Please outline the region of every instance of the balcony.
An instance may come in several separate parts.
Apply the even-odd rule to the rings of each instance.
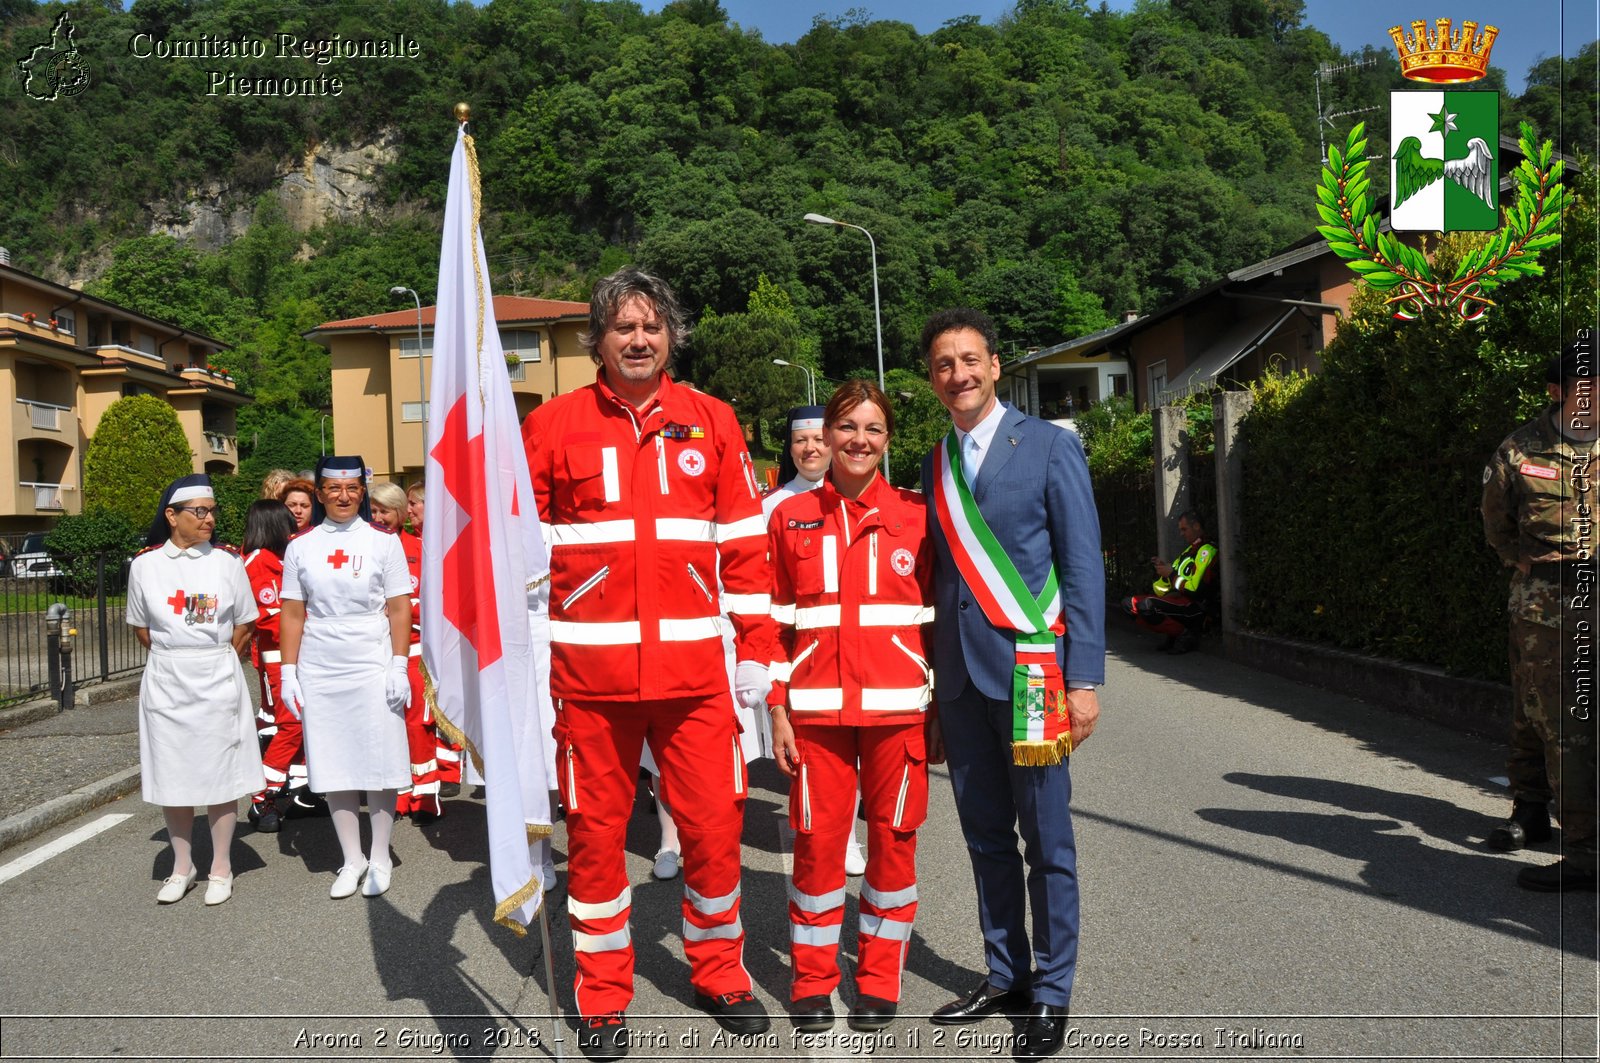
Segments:
[[[236,449],[236,437],[226,434],[209,430],[205,430],[204,435],[212,455],[232,455]]]
[[[34,430],[54,432],[62,431],[62,414],[72,414],[72,407],[19,398],[18,403],[26,408],[27,424]]]
[[[31,312],[17,313],[0,313],[0,320],[21,328],[27,334],[75,343],[74,322],[57,320],[52,327],[52,321],[47,314],[36,314]]]
[[[66,508],[64,493],[76,490],[72,486],[55,483],[46,483],[21,481],[20,486],[25,489],[31,489],[34,509],[40,512],[63,512]]]

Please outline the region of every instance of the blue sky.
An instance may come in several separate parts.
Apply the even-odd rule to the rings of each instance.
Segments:
[[[1599,34],[1594,0],[1413,0],[1398,4],[1393,0],[1306,0],[1306,22],[1328,34],[1340,46],[1352,50],[1368,44],[1386,49],[1394,47],[1386,31],[1393,24],[1447,16],[1459,23],[1467,19],[1498,26],[1501,32],[1492,52],[1492,64],[1504,68],[1512,92],[1522,91],[1527,70],[1541,58],[1559,53],[1572,54]],[[721,0],[731,19],[744,27],[758,29],[769,42],[792,42],[806,32],[818,14],[836,18],[852,8],[866,9],[871,18],[909,22],[923,32],[931,32],[950,19],[964,15],[975,15],[990,23],[1011,9],[1015,0],[832,0]],[[1133,0],[1108,0],[1114,9],[1131,10]],[[644,0],[647,9],[659,9],[659,0]]]

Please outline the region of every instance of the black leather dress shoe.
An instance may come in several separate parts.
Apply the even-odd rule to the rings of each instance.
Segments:
[[[877,1031],[887,1028],[895,1019],[897,1012],[897,1002],[887,1000],[863,994],[858,1000],[848,1016],[847,1023],[852,1030],[864,1032]]]
[[[1517,851],[1528,845],[1540,843],[1550,839],[1552,831],[1547,803],[1516,800],[1510,816],[1504,823],[1495,827],[1488,835],[1487,844],[1491,849],[1504,852]]]
[[[802,1032],[822,1032],[832,1028],[836,1017],[829,996],[815,995],[792,1001],[789,1007],[790,1016],[795,1029]]]
[[[770,1028],[770,1020],[763,1006],[748,990],[711,997],[703,994],[696,994],[696,1005],[713,1017],[721,1028],[729,1033],[742,1035],[764,1033]]]
[[[1016,990],[998,990],[985,982],[967,997],[953,1001],[936,1010],[930,1017],[930,1022],[937,1025],[955,1025],[975,1022],[1001,1012],[1020,1012],[1029,1004],[1028,993]]]
[[[1572,859],[1564,859],[1552,865],[1524,868],[1518,873],[1517,882],[1522,888],[1539,892],[1595,891],[1597,887],[1597,876],[1593,871],[1574,863]]]
[[[577,1039],[581,1052],[587,1059],[602,1063],[618,1060],[626,1056],[628,1048],[628,1036],[624,1013],[617,1012],[584,1018],[579,1023]]]
[[[1062,1048],[1068,1013],[1066,1008],[1047,1004],[1033,1004],[1029,1010],[1023,1031],[1017,1040],[1014,1058],[1025,1063],[1044,1059],[1057,1053]]]

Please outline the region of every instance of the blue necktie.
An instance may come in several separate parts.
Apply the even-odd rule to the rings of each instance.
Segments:
[[[963,434],[962,439],[962,469],[964,478],[969,488],[973,488],[981,459],[979,446],[974,438],[969,434]]]

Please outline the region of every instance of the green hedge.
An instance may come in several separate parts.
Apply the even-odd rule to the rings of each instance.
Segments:
[[[1350,315],[1325,351],[1320,375],[1270,376],[1255,387],[1256,405],[1243,422],[1242,565],[1247,577],[1247,624],[1256,629],[1444,667],[1455,674],[1506,680],[1506,574],[1483,538],[1479,506],[1485,461],[1504,437],[1544,407],[1544,364],[1584,321],[1595,321],[1594,176],[1592,166],[1568,215],[1563,254],[1545,253],[1547,275],[1502,286],[1494,292],[1499,304],[1476,324],[1437,312],[1408,323],[1394,321],[1378,295],[1359,291]],[[1439,243],[1435,271],[1446,276],[1477,237],[1457,233]]]

